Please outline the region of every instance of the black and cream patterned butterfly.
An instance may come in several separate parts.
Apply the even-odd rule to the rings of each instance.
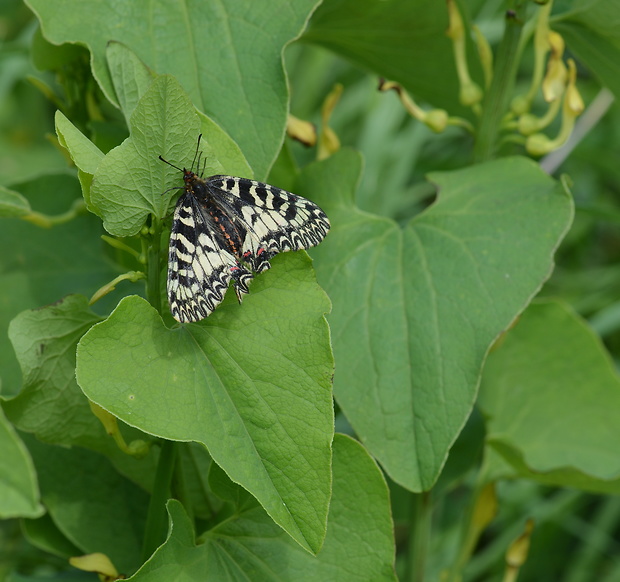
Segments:
[[[317,205],[302,197],[270,185],[249,179],[224,175],[216,175],[203,178],[192,171],[172,166],[183,172],[184,192],[177,201],[173,217],[169,247],[167,294],[172,315],[179,322],[196,322],[208,316],[223,299],[231,280],[240,303],[255,272],[260,273],[270,268],[269,260],[279,252],[306,249],[320,243],[329,231],[330,223],[324,212]],[[171,165],[160,156],[161,160]]]

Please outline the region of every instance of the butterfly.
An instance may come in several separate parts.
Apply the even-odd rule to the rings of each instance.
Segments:
[[[232,280],[239,303],[249,291],[248,285],[256,273],[260,273],[270,268],[270,259],[280,252],[304,249],[320,244],[330,229],[329,219],[319,206],[304,198],[282,189],[250,179],[225,175],[215,175],[204,178],[185,168],[178,168],[160,156],[160,159],[183,173],[184,187],[174,209],[169,247],[167,292],[170,310],[174,318],[181,323],[196,322],[210,315],[223,299]]]

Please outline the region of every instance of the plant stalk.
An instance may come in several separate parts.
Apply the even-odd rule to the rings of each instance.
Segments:
[[[162,309],[160,281],[161,265],[160,266],[161,244],[161,222],[153,218],[153,223],[151,228],[152,232],[148,242],[147,261],[147,298],[150,304],[160,313]]]
[[[167,517],[165,509],[165,504],[170,495],[171,483],[175,467],[176,453],[176,443],[172,441],[162,440],[161,449],[156,472],[154,485],[149,504],[142,551],[142,561],[145,562],[165,539],[167,527]]]
[[[171,494],[171,485],[176,465],[176,458],[177,454],[176,443],[172,441],[162,440],[159,458],[148,510],[142,552],[143,561],[146,561],[164,540],[167,528],[167,518],[165,505]],[[147,298],[150,304],[160,313],[162,308],[160,282],[161,264],[161,222],[153,217],[148,236],[145,234],[147,262]]]
[[[411,525],[409,540],[406,574],[404,580],[411,582],[423,582],[425,576],[425,572],[429,548],[430,533],[431,527],[431,496],[430,492],[423,492],[413,496],[411,516]]]
[[[483,113],[480,118],[474,150],[474,162],[479,163],[491,159],[494,155],[503,118],[508,108],[509,101],[512,91],[518,63],[519,49],[519,43],[525,17],[528,0],[512,0],[512,8],[506,12],[506,25],[503,37],[498,48],[491,84],[483,102]]]

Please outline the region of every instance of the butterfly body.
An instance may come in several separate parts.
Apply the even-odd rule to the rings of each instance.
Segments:
[[[195,322],[208,316],[223,299],[231,280],[239,302],[249,290],[248,285],[254,275],[270,268],[269,260],[279,252],[309,248],[321,242],[330,227],[328,218],[318,206],[304,198],[273,186],[245,178],[223,175],[216,175],[203,179],[190,170],[183,169],[184,190],[175,207],[170,240],[167,290],[171,313],[179,322]]]

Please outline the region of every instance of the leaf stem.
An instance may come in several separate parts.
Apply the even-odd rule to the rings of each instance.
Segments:
[[[148,240],[147,263],[147,298],[150,304],[160,313],[162,309],[160,281],[161,266],[160,262],[161,258],[161,222],[153,217],[153,221],[150,229],[150,236]]]
[[[172,441],[162,440],[161,449],[156,472],[154,485],[149,504],[142,553],[142,561],[145,562],[165,539],[167,521],[166,517],[165,504],[170,495],[171,482],[176,462],[176,443]]]
[[[497,56],[495,62],[492,82],[483,102],[483,114],[480,119],[474,151],[474,162],[481,162],[493,158],[502,120],[508,107],[518,63],[519,43],[527,6],[526,0],[512,0],[512,9],[506,11],[506,25],[503,37],[498,48]]]
[[[404,579],[410,582],[423,582],[425,575],[426,564],[428,555],[431,524],[431,496],[430,492],[423,492],[413,496],[411,522],[412,526],[410,531],[406,574]]]
[[[81,198],[74,201],[70,209],[63,213],[56,215],[48,215],[34,211],[29,212],[21,217],[24,220],[43,228],[48,228],[69,222],[86,211],[86,206],[83,200]]]
[[[176,456],[176,465],[171,486],[171,490],[173,497],[177,499],[182,503],[189,518],[193,523],[194,519],[194,510],[191,502],[184,471],[183,472],[184,453],[186,453],[190,443],[184,442],[177,445],[178,452]]]

